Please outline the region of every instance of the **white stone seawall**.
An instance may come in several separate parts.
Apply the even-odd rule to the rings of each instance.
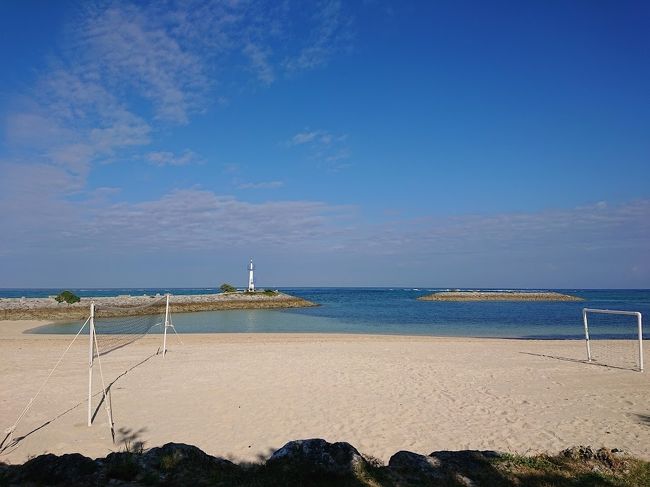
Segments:
[[[103,317],[154,314],[165,308],[165,294],[136,296],[124,295],[112,297],[83,297],[75,304],[59,303],[52,296],[45,298],[0,298],[0,320],[41,319],[81,319],[89,315],[90,306],[93,301],[98,309],[106,308]],[[170,304],[173,312],[192,312],[231,309],[266,309],[316,306],[315,304],[305,300],[279,292],[268,294],[261,292],[252,293],[235,292],[231,293],[191,295],[170,295]],[[146,306],[157,304],[153,307]]]

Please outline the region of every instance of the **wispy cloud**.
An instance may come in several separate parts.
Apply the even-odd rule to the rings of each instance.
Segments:
[[[116,195],[116,190],[109,189],[98,195],[102,198],[87,199],[84,205],[76,205],[58,197],[56,205],[43,206],[41,202],[52,199],[40,197],[35,192],[17,201],[13,194],[7,197],[17,205],[26,204],[31,211],[28,222],[16,214],[9,216],[4,228],[11,231],[0,244],[0,251],[6,254],[17,254],[48,251],[52,248],[78,252],[97,252],[123,250],[146,252],[154,250],[211,249],[223,242],[246,240],[280,248],[321,248],[321,242],[337,232],[337,225],[348,218],[355,209],[344,206],[336,206],[314,201],[275,201],[263,203],[251,203],[228,196],[222,196],[206,190],[196,189],[175,190],[159,198],[136,203],[119,202],[113,203],[107,202],[108,197]],[[5,204],[4,193],[0,198],[0,204]],[[6,190],[0,183],[0,190]]]
[[[319,7],[310,17],[308,21],[311,25],[310,33],[312,33],[310,41],[307,45],[301,48],[297,54],[285,60],[285,65],[288,70],[293,71],[311,69],[326,63],[337,52],[344,51],[348,49],[353,36],[351,27],[352,21],[350,16],[345,14],[342,4],[339,0],[320,1]]]
[[[350,150],[347,144],[348,134],[340,134],[336,135],[324,130],[314,130],[306,129],[293,135],[287,142],[287,146],[292,147],[303,146],[306,150],[309,158],[318,162],[330,170],[342,170],[350,165],[346,162],[351,156]]]
[[[280,188],[284,186],[284,181],[264,181],[262,182],[251,182],[241,183],[237,185],[237,189],[275,189]]]
[[[188,123],[192,115],[209,109],[212,101],[227,100],[228,94],[219,89],[218,76],[224,71],[230,76],[253,76],[255,81],[266,85],[274,82],[290,69],[311,69],[326,62],[346,35],[344,6],[338,2],[323,2],[309,6],[263,0],[206,2],[195,0],[184,0],[147,4],[119,0],[81,5],[63,43],[33,86],[15,96],[21,102],[12,104],[13,112],[3,115],[9,157],[1,162],[4,178],[24,178],[17,166],[26,165],[33,178],[71,181],[60,185],[56,198],[63,200],[73,191],[83,191],[94,164],[115,161],[144,161],[158,165],[187,165],[201,160],[191,149],[179,154],[148,149],[162,130]],[[303,32],[305,17],[314,29],[314,37],[305,42],[296,32]]]
[[[252,240],[267,245],[312,246],[318,242],[318,237],[325,237],[336,220],[348,212],[347,207],[335,207],[323,203],[306,201],[280,201],[258,204],[248,203],[231,197],[219,196],[209,191],[192,189],[174,191],[160,199],[136,204],[120,204],[98,211],[92,227],[116,235],[130,235],[129,242],[122,244],[130,246],[159,239],[154,245],[158,247],[207,249],[214,247],[216,241]],[[165,215],[160,219],[152,218],[152,215]]]
[[[251,42],[249,42],[244,46],[243,51],[249,58],[253,71],[257,73],[257,78],[264,84],[269,85],[275,81],[274,69],[268,59],[269,53],[258,45]]]
[[[325,131],[321,130],[308,130],[297,133],[289,140],[288,144],[291,146],[309,144],[328,145],[332,143],[333,138],[331,134]]]
[[[158,166],[185,166],[193,164],[199,164],[203,163],[203,159],[194,152],[188,149],[177,155],[173,152],[165,151],[150,152],[146,154],[145,159],[152,164]]]
[[[200,108],[201,96],[210,85],[202,60],[195,52],[182,45],[182,39],[175,37],[169,28],[161,22],[155,11],[129,4],[121,3],[105,8],[95,8],[80,26],[75,49],[80,55],[77,61],[90,76],[103,80],[112,87],[130,86],[154,104],[157,118],[177,123],[187,123],[189,113]]]
[[[378,227],[374,238],[368,243],[368,247],[386,253],[415,251],[421,255],[454,254],[472,253],[487,254],[497,251],[514,252],[534,252],[552,250],[575,250],[588,251],[598,249],[633,249],[638,252],[650,243],[650,200],[640,200],[618,205],[608,205],[601,202],[592,205],[569,209],[548,210],[537,212],[505,213],[486,215],[468,215],[449,217],[408,219],[396,220]]]

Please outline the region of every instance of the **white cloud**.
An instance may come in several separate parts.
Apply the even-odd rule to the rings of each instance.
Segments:
[[[289,145],[300,145],[311,142],[317,137],[319,132],[315,131],[304,131],[306,132],[301,132],[294,135],[289,141]]]
[[[250,182],[238,184],[237,189],[276,189],[284,186],[284,182],[280,181],[264,181],[262,182],[255,182],[257,183]]]
[[[287,145],[291,147],[303,146],[307,148],[310,159],[315,160],[328,169],[332,171],[337,171],[351,166],[346,162],[351,156],[350,150],[347,145],[348,135],[344,134],[335,135],[325,130],[314,130],[306,129],[295,134],[288,140]]]
[[[310,69],[322,63],[335,53],[349,26],[341,2],[329,1],[307,6],[261,0],[204,2],[192,0],[180,0],[148,5],[125,1],[102,2],[80,7],[63,45],[32,88],[21,94],[23,101],[14,113],[6,114],[6,139],[19,163],[54,165],[86,178],[94,163],[119,159],[143,160],[166,165],[188,164],[192,157],[188,153],[177,155],[142,151],[157,135],[160,129],[168,129],[169,124],[186,124],[194,113],[205,111],[213,100],[221,104],[228,94],[218,92],[216,80],[220,72],[228,72],[228,76],[253,72],[258,82],[270,85],[287,69],[287,59],[296,59],[290,70]],[[311,25],[314,36],[306,45],[296,33],[303,30],[305,25]],[[313,136],[322,145],[331,145],[330,135],[323,132]],[[248,69],[241,70],[242,56],[247,59]]]
[[[321,145],[328,145],[332,142],[333,138],[331,134],[326,131],[320,130],[306,130],[296,134],[292,136],[288,143],[291,146],[309,144],[309,143]]]
[[[203,162],[202,158],[192,151],[187,149],[180,154],[176,154],[172,152],[166,151],[150,152],[146,154],[145,159],[152,164],[158,166],[184,166],[194,164],[199,164]]]
[[[255,204],[197,189],[175,190],[159,199],[134,204],[122,203],[93,210],[89,224],[84,227],[84,234],[92,240],[99,234],[105,235],[109,242],[104,242],[115,248],[137,248],[144,245],[149,249],[210,249],[235,241],[254,241],[259,244],[284,247],[300,246],[301,248],[320,247],[320,241],[327,238],[336,222],[349,213],[350,209],[344,206],[334,206],[312,201],[280,201]]]
[[[327,63],[334,54],[347,49],[352,37],[351,28],[351,18],[344,13],[342,3],[338,0],[321,1],[319,7],[309,18],[311,37],[310,42],[299,50],[298,54],[288,57],[285,61],[285,67],[290,71],[306,70],[313,69]]]
[[[85,72],[113,86],[130,86],[138,90],[140,95],[150,100],[156,109],[156,116],[161,119],[177,123],[187,123],[190,112],[197,110],[201,94],[210,84],[200,57],[189,49],[182,47],[180,43],[160,21],[155,11],[124,3],[96,9],[81,25],[77,48],[81,54],[79,62]]]
[[[258,79],[265,84],[271,84],[275,79],[274,71],[268,59],[268,52],[267,52],[259,46],[249,41],[244,47],[243,51],[249,58],[253,69],[257,74]]]
[[[614,206],[603,207],[599,204],[571,209],[562,209],[523,213],[505,213],[489,215],[469,215],[436,218],[430,217],[411,220],[400,220],[378,227],[370,246],[388,253],[399,252],[415,252],[422,255],[477,253],[488,254],[498,251],[532,253],[530,252],[592,251],[598,249],[609,249],[613,252],[628,249],[639,251],[650,244],[650,200],[641,200]]]

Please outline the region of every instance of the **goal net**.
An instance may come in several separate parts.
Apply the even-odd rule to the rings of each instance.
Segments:
[[[169,327],[176,333],[170,311],[170,294],[164,297],[142,306],[114,307],[90,305],[90,314],[49,373],[35,394],[24,408],[12,426],[5,430],[5,437],[0,439],[0,453],[10,446],[15,445],[14,434],[18,425],[32,407],[38,397],[77,339],[81,336],[83,331],[88,327],[88,427],[93,423],[93,395],[100,395],[97,411],[103,403],[107,413],[109,426],[114,440],[114,426],[110,404],[110,384],[107,389],[105,377],[102,370],[102,358],[111,353],[127,346],[136,341],[158,326],[162,333],[162,342],[155,354],[161,353],[165,356],[167,349],[167,331]],[[98,393],[93,394],[93,369],[98,365],[102,388]]]
[[[91,426],[94,418],[92,405],[93,389],[93,369],[96,362],[99,367],[99,372],[102,388],[102,396],[100,400],[104,404],[107,414],[111,433],[114,439],[114,426],[111,409],[110,388],[106,388],[106,383],[102,369],[101,358],[112,352],[125,347],[141,338],[157,326],[163,334],[163,342],[156,352],[157,355],[161,350],[164,358],[166,352],[167,330],[170,326],[175,331],[171,322],[169,303],[170,295],[142,306],[115,307],[91,305],[89,323],[89,363],[88,386],[88,426]]]
[[[640,312],[626,311],[583,308],[583,316],[588,362],[611,367],[643,371],[643,337],[642,316]]]
[[[97,346],[96,355],[102,356],[131,344],[141,338],[155,328],[163,331],[161,327],[165,324],[166,306],[166,297],[146,305],[134,307],[109,307],[95,305],[94,312],[93,328],[97,339]]]

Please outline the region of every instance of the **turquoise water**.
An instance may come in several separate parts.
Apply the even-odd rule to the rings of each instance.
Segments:
[[[278,310],[246,310],[173,314],[174,325],[180,333],[222,333],[227,332],[344,333],[415,335],[527,338],[583,338],[582,307],[640,311],[647,320],[650,315],[650,290],[556,290],[585,298],[584,302],[479,302],[465,303],[416,301],[418,297],[440,289],[432,288],[285,288],[284,292],[310,300],[321,306],[313,308]],[[632,338],[636,332],[636,325],[631,317],[593,315],[591,325],[600,338]],[[72,290],[80,296],[111,296],[123,294],[139,295],[160,293],[187,294],[213,293],[218,291],[210,288],[178,289],[137,288],[133,289]],[[59,290],[37,289],[0,289],[0,297],[32,297],[56,294]],[[77,333],[80,322],[50,325],[37,329],[36,333]]]

